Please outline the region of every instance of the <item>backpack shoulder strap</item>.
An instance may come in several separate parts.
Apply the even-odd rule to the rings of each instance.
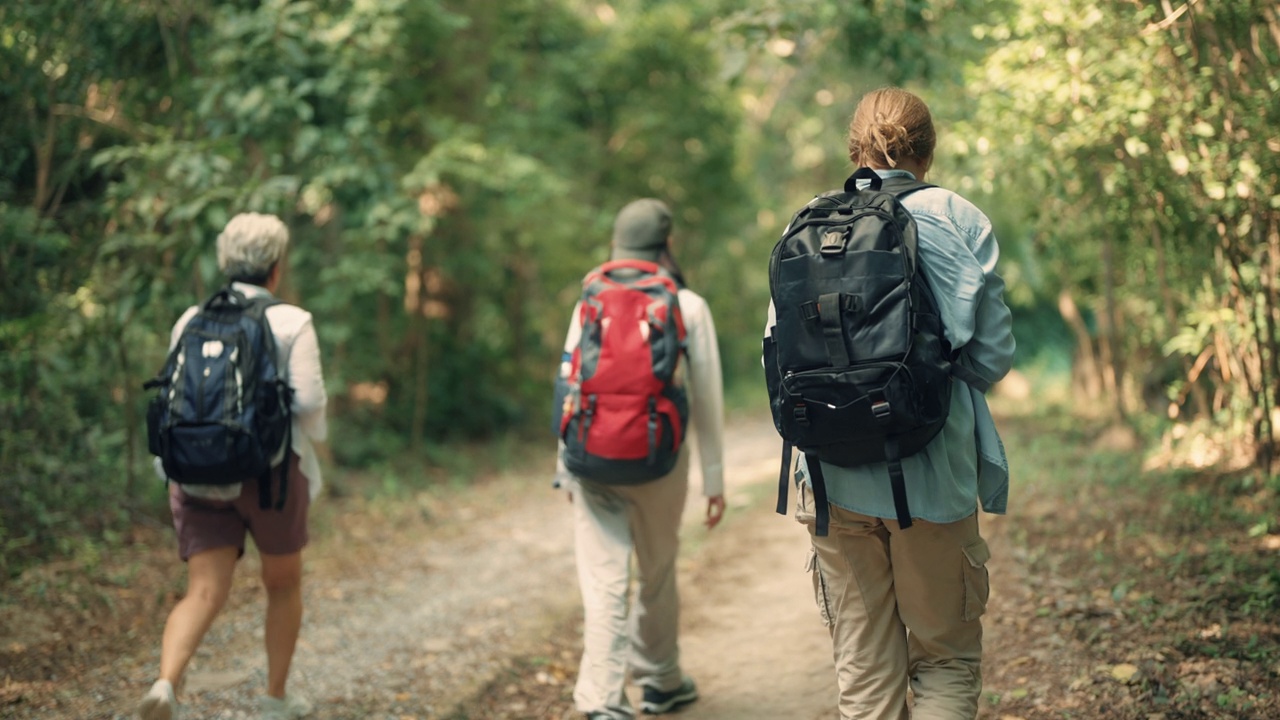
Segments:
[[[262,322],[267,323],[265,313],[268,308],[278,305],[284,305],[288,303],[274,296],[255,296],[253,297],[246,297],[244,301],[245,314],[253,318]]]
[[[938,186],[905,177],[895,177],[887,179],[884,183],[883,189],[888,192],[892,193],[899,201],[906,196],[917,191]]]

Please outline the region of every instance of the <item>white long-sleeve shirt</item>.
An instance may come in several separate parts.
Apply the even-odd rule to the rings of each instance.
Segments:
[[[314,501],[322,486],[321,470],[313,442],[323,442],[327,437],[327,421],[325,412],[327,403],[317,337],[310,313],[295,305],[279,304],[267,308],[265,314],[275,339],[278,367],[285,370],[287,381],[292,390],[292,450],[299,456],[301,472],[308,478],[310,495]],[[199,306],[191,306],[179,319],[171,331],[170,350],[175,346],[187,324],[199,312]],[[198,496],[224,495],[231,491],[220,486],[184,486],[184,492]],[[236,282],[231,286],[248,297],[270,296],[269,291],[259,286]],[[229,496],[233,498],[240,493],[238,484]]]
[[[716,331],[710,310],[705,300],[691,289],[683,288],[678,291],[678,300],[686,329],[685,345],[687,358],[686,390],[690,408],[690,423],[702,475],[702,489],[705,497],[724,495],[723,426],[724,407],[722,371]],[[566,354],[571,354],[577,348],[581,335],[581,324],[577,321],[581,307],[575,305],[564,347]]]

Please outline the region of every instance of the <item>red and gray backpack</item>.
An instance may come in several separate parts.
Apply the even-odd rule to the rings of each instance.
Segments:
[[[581,338],[571,357],[568,389],[561,407],[559,431],[564,443],[564,461],[568,470],[579,477],[607,484],[638,484],[663,477],[673,470],[685,435],[688,412],[687,396],[675,380],[686,333],[678,299],[678,286],[672,275],[655,263],[633,260],[620,260],[604,264],[590,272],[583,280],[583,292],[576,321],[581,324]]]

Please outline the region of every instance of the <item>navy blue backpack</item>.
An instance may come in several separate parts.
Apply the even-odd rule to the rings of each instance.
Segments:
[[[143,387],[156,390],[147,410],[149,452],[160,458],[167,478],[185,485],[230,485],[258,477],[260,506],[265,509],[271,507],[270,481],[273,458],[291,443],[291,391],[278,366],[275,340],[265,314],[266,309],[283,301],[269,297],[249,298],[228,285],[206,300],[187,324],[158,375]],[[288,473],[287,456],[280,474],[280,489],[274,504],[277,510],[284,507]]]

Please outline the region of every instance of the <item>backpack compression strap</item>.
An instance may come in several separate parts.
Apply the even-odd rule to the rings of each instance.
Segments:
[[[821,460],[806,453],[806,464],[808,468],[813,492],[815,517],[815,536],[826,537],[829,532],[829,524],[830,516],[829,505],[824,474],[821,465]]]
[[[806,454],[806,462],[813,491],[815,518],[815,536],[827,536],[829,532],[829,503],[824,476],[819,459],[811,454]],[[781,468],[779,478],[778,502],[776,508],[777,514],[786,515],[787,487],[791,476],[790,469],[793,445],[784,439]]]
[[[785,516],[787,513],[787,494],[790,477],[793,445],[784,439],[778,490],[778,500],[776,508],[777,513]]]
[[[891,488],[897,519],[901,529],[907,529],[913,524],[906,493],[904,474],[902,470],[900,452],[897,439],[891,437],[885,439],[885,453]]]

